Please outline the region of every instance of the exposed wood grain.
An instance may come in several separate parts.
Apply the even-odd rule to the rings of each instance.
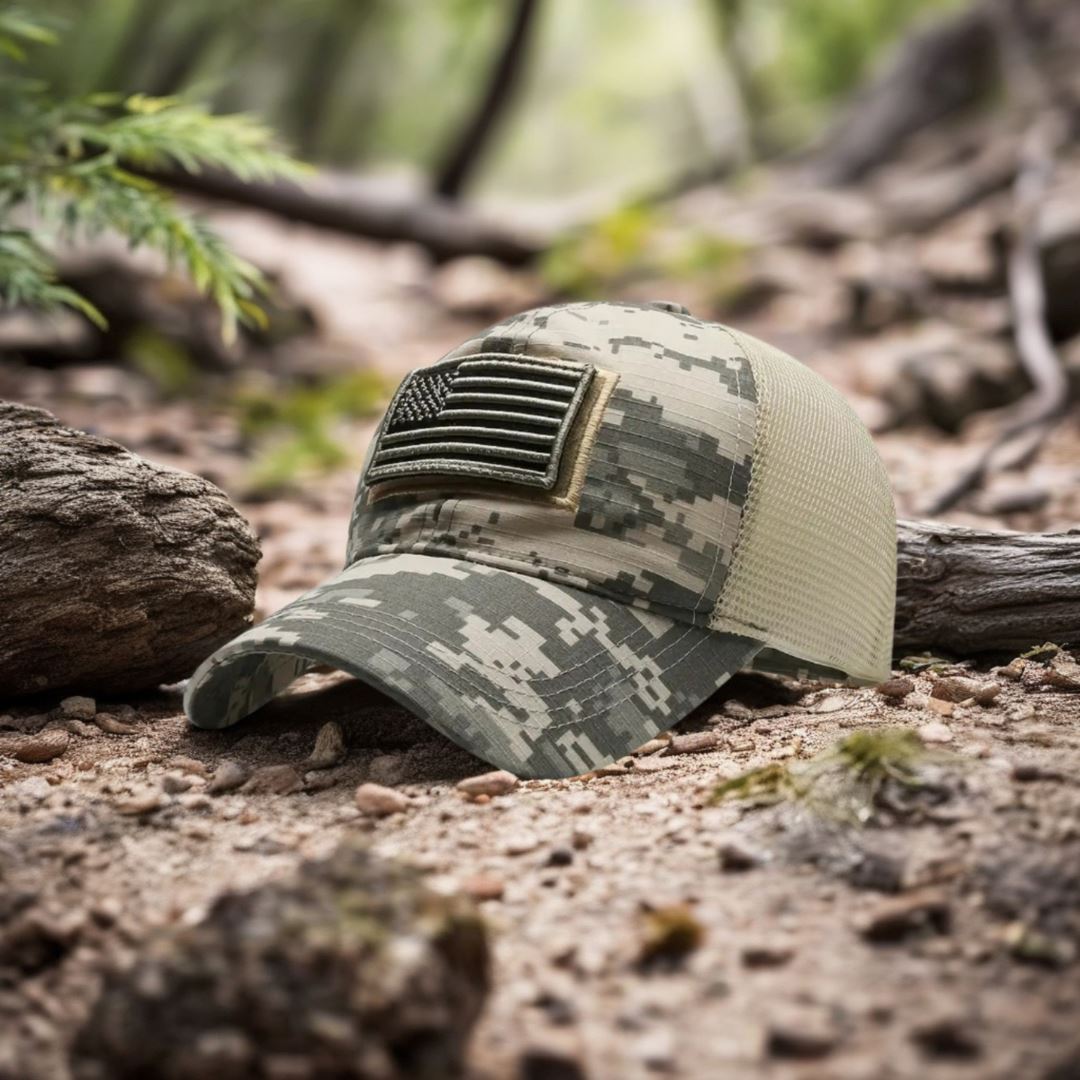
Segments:
[[[112,441],[63,426],[49,412],[0,401],[0,697],[64,688],[109,692],[145,690],[187,675],[207,654],[249,625],[253,608],[258,544],[248,525],[219,489],[201,478],[146,461]]]
[[[1016,652],[1047,640],[1066,645],[1080,643],[1080,530],[1057,534],[1029,534],[983,531],[926,522],[902,521],[898,523],[898,585],[895,646],[898,650],[922,648],[941,649],[960,656],[984,652]]]

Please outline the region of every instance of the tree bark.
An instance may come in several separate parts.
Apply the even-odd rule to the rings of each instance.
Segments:
[[[898,569],[895,649],[940,649],[956,655],[1018,652],[1048,640],[1063,645],[1080,643],[1080,529],[1058,534],[1031,534],[983,531],[926,522],[902,521],[898,523]]]
[[[200,478],[145,461],[112,441],[63,426],[46,411],[0,401],[0,698],[67,688],[108,693],[141,691],[184,677],[209,653],[251,624],[259,547],[251,529],[218,488]]]
[[[155,174],[154,178],[174,189],[259,209],[296,221],[376,240],[413,242],[426,249],[439,262],[470,254],[486,256],[509,265],[520,265],[535,259],[547,245],[547,238],[531,236],[483,217],[448,200],[433,196],[388,194],[384,189],[362,180],[323,171],[301,187],[287,182],[249,182],[209,170],[195,175],[176,170],[165,174]]]

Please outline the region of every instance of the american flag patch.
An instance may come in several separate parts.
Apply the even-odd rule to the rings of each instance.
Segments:
[[[550,490],[557,482],[562,450],[595,370],[591,365],[550,361],[511,354],[487,353],[443,363],[411,373],[401,384],[389,408],[365,478],[369,484],[404,477],[463,476],[505,481]]]

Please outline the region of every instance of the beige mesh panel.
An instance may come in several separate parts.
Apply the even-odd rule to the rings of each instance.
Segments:
[[[710,623],[712,628],[757,637],[810,672],[835,676],[837,668],[856,682],[873,683],[888,678],[891,657],[896,571],[895,517],[887,475],[866,430],[842,397],[817,375],[781,352],[745,334],[733,333],[752,365],[759,397],[759,414],[749,497],[730,575]]]

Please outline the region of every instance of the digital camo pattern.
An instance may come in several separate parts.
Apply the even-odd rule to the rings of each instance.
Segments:
[[[579,506],[572,511],[537,500],[481,494],[448,480],[436,493],[373,496],[362,476],[350,533],[349,562],[388,552],[408,552],[464,558],[580,588],[697,625],[705,625],[726,581],[748,492],[756,423],[756,388],[749,363],[726,328],[649,305],[584,303],[536,309],[503,321],[449,353],[446,359],[483,353],[512,354],[589,364],[617,373],[620,379],[609,401],[591,454]]]
[[[529,778],[574,775],[613,761],[684,717],[753,656],[760,645],[744,638],[707,632],[622,604],[474,562],[407,554],[366,558],[226,646],[200,667],[189,684],[184,704],[193,723],[205,727],[225,727],[263,704],[311,663],[328,663],[357,676],[405,705],[451,739],[492,764]]]

